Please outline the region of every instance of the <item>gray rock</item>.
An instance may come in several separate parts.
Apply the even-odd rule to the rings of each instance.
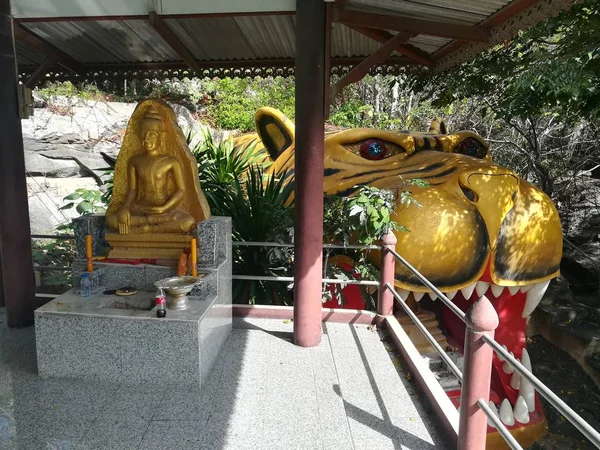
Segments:
[[[81,138],[82,137],[74,133],[69,133],[61,136],[57,136],[57,137],[53,142],[57,144],[68,144],[81,143],[85,143],[85,140]]]
[[[63,210],[59,209],[68,202],[63,198],[79,188],[93,189],[97,188],[96,182],[91,178],[57,178],[35,177],[28,177],[27,181],[31,232],[34,234],[53,234],[55,229],[58,224],[70,222],[75,217],[79,215],[74,209]]]
[[[25,164],[28,176],[44,176],[54,178],[80,177],[82,171],[78,163],[72,160],[55,160],[49,159],[37,153],[25,151]]]
[[[81,176],[91,176],[97,181],[99,185],[103,182],[99,179],[109,167],[100,153],[90,152],[84,147],[66,146],[54,146],[48,150],[38,153],[42,156],[53,161],[74,161],[80,169]]]

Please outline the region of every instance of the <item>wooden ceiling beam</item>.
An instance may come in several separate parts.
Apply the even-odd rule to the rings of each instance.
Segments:
[[[432,66],[434,62],[427,53],[410,44],[400,44],[395,50],[398,52],[420,64],[428,66]],[[350,26],[350,28],[365,36],[382,43],[388,42],[393,36],[392,34],[386,31],[369,28],[353,26]]]
[[[385,30],[399,31],[440,37],[450,39],[461,39],[469,41],[486,42],[489,40],[489,30],[475,26],[467,26],[407,17],[403,16],[382,14],[351,10],[346,9],[338,6],[334,6],[333,11],[333,21],[347,25]]]
[[[489,29],[498,26],[525,10],[535,5],[540,0],[515,0],[483,21],[479,25]],[[440,59],[457,50],[468,43],[466,40],[458,40],[449,43],[435,52],[432,56],[435,61]]]
[[[55,58],[51,57],[47,57],[38,67],[28,78],[23,84],[32,90],[45,76],[49,72],[49,68],[58,62]]]
[[[161,16],[152,10],[149,15],[149,22],[154,29],[170,47],[187,65],[194,72],[199,75],[202,70],[195,57],[166,23]]]
[[[49,59],[53,60],[67,69],[77,74],[81,75],[85,73],[84,67],[81,63],[65,53],[57,49],[53,46],[49,44],[16,23],[14,27],[14,36],[16,40],[34,50],[45,55]]]
[[[360,81],[371,70],[374,65],[383,63],[389,58],[392,52],[396,49],[398,45],[412,37],[411,33],[399,32],[394,36],[374,53],[355,66],[351,71],[331,87],[330,92],[331,103],[340,92],[348,85]]]

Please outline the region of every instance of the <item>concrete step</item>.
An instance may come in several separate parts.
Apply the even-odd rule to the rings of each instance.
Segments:
[[[397,320],[407,333],[418,351],[422,354],[434,353],[436,351],[433,347],[416,326],[408,315],[399,312],[396,315]],[[448,349],[448,344],[446,339],[439,327],[439,324],[434,313],[423,309],[421,309],[415,313],[417,317],[431,334],[439,345],[444,349]]]

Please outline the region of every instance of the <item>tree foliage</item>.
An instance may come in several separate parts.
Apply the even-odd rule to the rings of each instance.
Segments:
[[[515,39],[480,54],[471,60],[443,73],[433,74],[418,72],[411,79],[413,89],[427,94],[434,99],[434,106],[448,105],[457,100],[478,97],[492,108],[493,112],[504,119],[509,120],[516,116],[537,116],[549,113],[559,115],[565,119],[576,120],[580,117],[597,118],[600,113],[600,16],[600,2],[588,0],[518,35]]]

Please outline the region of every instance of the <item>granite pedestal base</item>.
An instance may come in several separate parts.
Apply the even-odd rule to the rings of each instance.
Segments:
[[[155,281],[173,274],[175,268],[145,265],[132,266],[94,263],[95,269],[102,269],[101,282],[105,290],[129,285],[140,289],[136,296],[122,297],[98,293],[88,298],[81,298],[76,287],[35,311],[36,342],[39,374],[43,377],[62,377],[92,379],[128,384],[159,383],[174,386],[199,387],[208,374],[232,328],[231,289],[231,219],[216,217],[201,223],[199,229],[200,253],[207,257],[199,263],[198,272],[206,275],[190,295],[190,309],[183,311],[167,310],[166,318],[157,318],[154,303]],[[83,261],[79,261],[74,267],[74,280],[82,268]]]
[[[112,249],[109,254],[109,258],[161,258],[177,260],[182,252],[189,249],[191,241],[193,237],[189,235],[167,234],[155,234],[151,233],[140,235],[123,235],[116,233],[106,233],[105,238]]]

